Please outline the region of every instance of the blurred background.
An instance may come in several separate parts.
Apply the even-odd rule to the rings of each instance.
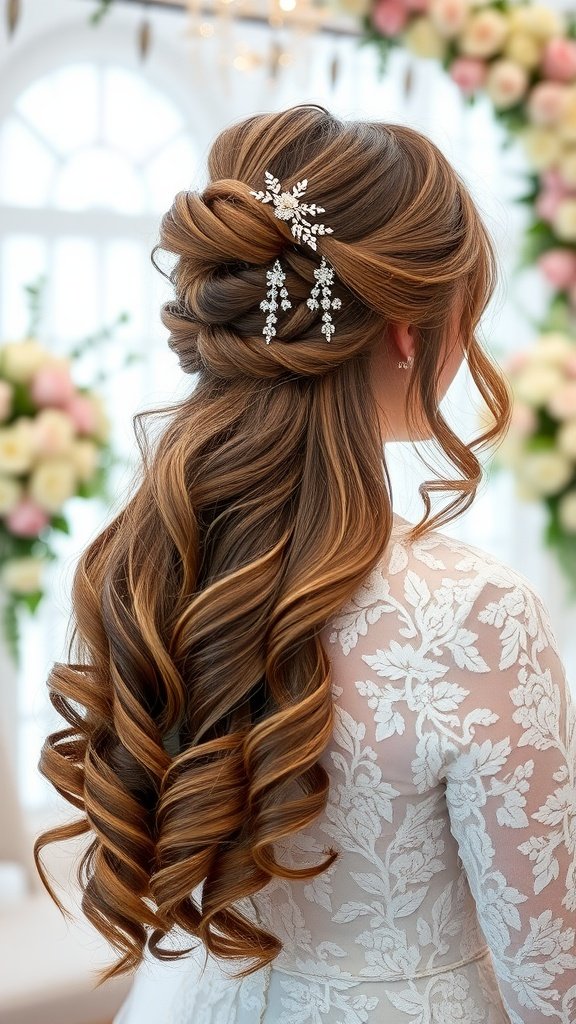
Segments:
[[[190,389],[167,345],[158,313],[167,285],[149,261],[160,218],[179,189],[203,187],[206,152],[217,130],[246,114],[306,101],[320,102],[339,116],[404,122],[428,134],[451,160],[469,186],[494,239],[500,267],[500,284],[483,321],[481,336],[487,348],[506,366],[522,366],[557,294],[534,258],[517,269],[529,229],[540,238],[531,204],[519,201],[535,183],[535,172],[503,111],[526,109],[524,100],[504,107],[480,89],[472,103],[441,60],[418,44],[401,45],[389,0],[376,29],[371,5],[355,0],[344,6],[323,6],[311,0],[210,0],[209,4],[78,0],[9,0],[1,3],[0,58],[0,514],[4,515],[0,541],[2,631],[0,635],[0,769],[3,779],[0,830],[0,1017],[2,1024],[101,1024],[111,1020],[129,982],[124,981],[93,990],[94,968],[108,959],[100,940],[81,921],[66,924],[38,886],[31,865],[31,836],[67,814],[36,770],[42,740],[55,723],[44,686],[51,663],[64,659],[71,576],[79,552],[124,501],[139,457],[131,419],[135,412],[173,400]],[[545,536],[550,507],[534,491],[522,494],[512,468],[487,465],[487,477],[473,507],[447,530],[507,561],[527,576],[547,603],[571,680],[576,680],[576,636],[570,581]],[[414,521],[422,512],[416,484],[430,476],[412,445],[389,446],[396,510]],[[464,437],[477,433],[481,409],[464,364],[445,401],[445,415]],[[52,872],[74,904],[70,849],[47,854]],[[43,475],[36,470],[41,445],[50,465]],[[30,454],[32,421],[42,412],[34,437],[36,462]],[[559,321],[568,345],[572,328],[566,316]],[[537,174],[550,173],[550,162],[540,160]],[[74,478],[62,463],[73,460]],[[74,423],[73,449],[67,416]]]

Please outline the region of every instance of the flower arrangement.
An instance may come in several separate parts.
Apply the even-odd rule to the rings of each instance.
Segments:
[[[0,582],[3,592],[3,625],[6,644],[15,662],[19,660],[18,611],[24,606],[34,613],[43,596],[43,574],[47,563],[57,557],[54,544],[57,531],[70,533],[65,507],[71,497],[109,499],[107,488],[109,471],[116,460],[109,444],[110,425],[101,396],[95,390],[75,384],[72,369],[83,354],[112,333],[110,327],[78,344],[67,357],[57,356],[44,347],[35,335],[40,313],[40,296],[44,281],[27,287],[31,310],[31,323],[24,339],[0,344]]]
[[[572,587],[571,598],[576,597],[576,345],[569,335],[558,331],[548,331],[541,334],[533,345],[508,357],[503,363],[512,387],[514,400],[510,429],[496,456],[496,466],[508,468],[514,475],[516,496],[522,500],[543,502],[547,510],[546,541],[557,554],[559,563]]]

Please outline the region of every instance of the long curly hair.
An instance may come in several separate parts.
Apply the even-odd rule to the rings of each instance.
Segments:
[[[175,297],[162,307],[162,319],[183,371],[195,376],[189,394],[176,404],[137,413],[132,421],[141,456],[132,496],[82,553],[74,573],[68,663],[54,663],[48,681],[51,702],[67,724],[44,743],[39,770],[82,816],[42,834],[34,845],[38,870],[56,902],[40,853],[47,844],[88,833],[90,841],[78,865],[83,912],[120,954],[103,978],[135,968],[147,949],[158,959],[181,956],[189,950],[161,944],[180,928],[219,957],[243,961],[239,977],[275,959],[282,943],[243,914],[238,902],[262,889],[274,875],[296,880],[315,877],[339,854],[331,847],[320,864],[295,870],[276,860],[274,843],[310,824],[326,806],[330,779],[320,760],[333,734],[331,666],[318,634],[361,584],[386,550],[392,527],[391,489],[372,377],[372,355],[387,342],[388,324],[407,322],[417,327],[415,358],[405,399],[409,423],[425,413],[432,439],[455,468],[454,479],[433,479],[419,486],[426,512],[411,532],[414,538],[453,519],[470,505],[484,474],[476,452],[496,444],[506,433],[511,411],[510,391],[504,375],[480,345],[474,331],[497,281],[493,245],[465,185],[432,141],[400,124],[341,122],[320,106],[306,105],[250,117],[220,133],[208,156],[209,181],[203,191],[181,191],[164,217],[152,258],[173,284]],[[444,364],[450,316],[458,296],[464,357],[493,421],[469,445],[454,433],[439,410],[438,381]],[[333,234],[318,238],[318,252],[295,243],[288,225],[250,193],[262,187],[268,169],[288,188],[306,177],[308,198],[321,202]],[[336,271],[337,330],[329,345],[320,332],[320,315],[305,304],[323,253]],[[266,273],[281,256],[293,309],[280,317],[278,334],[268,346],[262,335]],[[449,504],[431,515],[431,492],[449,493]],[[158,429],[148,438],[143,423],[155,415]]]

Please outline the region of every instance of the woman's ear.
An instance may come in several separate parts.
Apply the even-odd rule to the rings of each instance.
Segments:
[[[403,322],[398,323],[390,323],[388,327],[388,336],[395,345],[402,360],[406,361],[409,356],[414,356],[414,348],[415,344],[414,339],[416,329],[413,325]]]

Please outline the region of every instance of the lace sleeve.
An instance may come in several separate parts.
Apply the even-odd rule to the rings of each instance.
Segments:
[[[472,724],[463,743],[444,737],[444,772],[451,831],[457,842],[506,1007],[512,1024],[541,1024],[544,1018],[571,1024],[576,1020],[576,710],[546,608],[522,577],[517,574],[487,583],[472,609],[467,625],[477,636],[477,648],[486,665],[481,674],[460,670],[460,682],[465,694],[460,709],[466,722],[478,723],[478,707],[486,708],[481,725]]]

